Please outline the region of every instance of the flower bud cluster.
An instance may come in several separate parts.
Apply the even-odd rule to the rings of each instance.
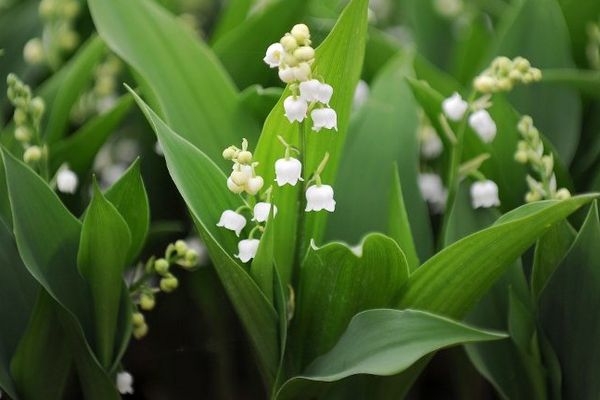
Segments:
[[[92,88],[86,92],[82,94],[78,101],[74,106],[71,112],[71,120],[76,123],[81,124],[90,117],[97,114],[102,114],[110,110],[116,103],[118,95],[118,78],[122,68],[122,62],[113,54],[109,54],[103,62],[96,67],[94,75],[94,83]]]
[[[290,85],[291,95],[284,100],[284,107],[285,115],[291,123],[296,122],[303,122],[309,112],[313,123],[312,129],[317,132],[324,128],[337,130],[337,115],[335,110],[328,105],[334,90],[332,86],[313,77],[312,65],[315,60],[315,50],[311,47],[310,30],[305,24],[297,24],[277,42],[269,46],[263,59],[270,67],[279,69],[279,76],[282,81]]]
[[[571,196],[570,192],[565,188],[561,188],[557,190],[557,185],[556,176],[554,172],[554,159],[552,153],[544,154],[545,150],[539,131],[533,124],[533,119],[529,116],[523,116],[517,126],[522,138],[518,143],[517,150],[515,154],[515,160],[522,164],[528,165],[537,177],[537,179],[530,175],[527,175],[527,182],[529,187],[529,191],[525,198],[526,202],[532,202],[544,199],[565,199]]]
[[[130,291],[136,300],[135,302],[139,308],[144,311],[149,311],[155,308],[156,302],[156,293],[160,292],[169,293],[173,292],[179,285],[179,281],[170,270],[173,265],[177,265],[186,270],[191,270],[197,266],[199,259],[199,255],[197,251],[189,246],[184,240],[179,240],[174,243],[169,244],[166,249],[164,257],[158,258],[151,257],[146,263],[142,275],[130,286]],[[133,326],[133,334],[136,339],[140,339],[146,335],[148,331],[148,326],[142,313],[136,309],[133,314],[132,318]],[[154,276],[159,278],[158,287],[154,287],[150,282]]]
[[[22,82],[15,74],[9,74],[7,78],[7,97],[15,109],[13,119],[15,126],[14,136],[17,141],[21,143],[25,151],[23,157],[24,161],[29,164],[35,164],[41,161],[47,152],[46,148],[40,141],[40,124],[45,111],[45,102],[39,97],[33,97],[30,87]]]
[[[241,150],[235,146],[231,146],[225,149],[222,154],[225,159],[233,162],[232,171],[227,180],[227,186],[232,193],[240,194],[244,192],[252,196],[257,195],[264,185],[264,181],[262,177],[256,175],[255,168],[257,164],[253,159],[253,155],[248,149],[248,143],[246,139],[243,139]]]
[[[23,53],[26,62],[33,65],[46,63],[55,69],[62,63],[63,53],[73,51],[79,43],[80,39],[78,34],[74,27],[75,21],[81,10],[80,2],[76,0],[41,0],[38,10],[40,16],[44,23],[44,29],[41,37],[32,38],[26,43]]]
[[[588,41],[586,47],[586,54],[591,68],[598,70],[600,70],[600,22],[595,22],[597,23],[590,22],[587,27]]]
[[[474,87],[478,92],[485,93],[507,92],[513,89],[516,84],[528,84],[534,82],[540,81],[542,77],[542,73],[540,69],[532,67],[529,61],[522,57],[517,57],[512,60],[506,57],[501,56],[494,59],[491,65],[474,79]]]

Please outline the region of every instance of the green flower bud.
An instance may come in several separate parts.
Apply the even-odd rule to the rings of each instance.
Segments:
[[[160,287],[163,292],[168,293],[169,293],[175,290],[178,286],[178,281],[176,277],[171,274],[168,274],[168,275],[161,279],[160,282]]]
[[[508,78],[503,78],[499,80],[498,79],[497,85],[498,89],[502,91],[508,91],[512,90],[513,86],[513,82]]]
[[[69,51],[75,48],[79,42],[79,36],[77,32],[70,30],[64,30],[58,34],[57,41],[61,49]]]
[[[16,108],[14,112],[13,120],[17,126],[22,125],[24,125],[27,121],[27,116],[26,112],[22,109],[20,108]]]
[[[33,38],[28,41],[25,45],[23,50],[23,54],[25,61],[29,64],[34,65],[41,64],[45,58],[45,54],[43,46],[41,39],[37,38]]]
[[[307,25],[303,24],[296,24],[292,29],[290,32],[291,34],[296,40],[300,45],[306,45],[310,44],[310,31]]]
[[[76,1],[69,1],[62,5],[61,9],[60,11],[63,16],[68,19],[72,19],[74,18],[79,14],[80,10],[80,6],[78,2]]]
[[[294,67],[298,65],[299,61],[293,54],[287,53],[284,55],[283,62],[283,63],[289,67]]]
[[[243,186],[247,183],[249,178],[248,174],[242,171],[233,171],[230,176],[232,181],[237,185],[239,186]]]
[[[224,159],[229,160],[235,159],[239,152],[234,146],[230,146],[223,151],[222,155]]]
[[[154,295],[151,293],[142,293],[140,296],[140,301],[139,303],[141,308],[146,311],[150,311],[150,310],[154,309],[156,303]]]
[[[296,39],[292,36],[290,34],[286,34],[281,38],[280,43],[283,47],[285,51],[289,53],[293,52],[297,47],[298,49],[298,43]]]
[[[47,19],[51,18],[53,16],[57,9],[56,2],[55,0],[42,0],[39,5],[38,10],[39,14],[42,18]]]
[[[31,100],[30,105],[30,110],[33,116],[33,118],[37,120],[41,118],[45,111],[45,104],[42,98],[38,97],[36,97]]]
[[[141,325],[145,324],[145,318],[143,314],[139,312],[134,312],[132,316],[132,323],[134,327],[141,326]]]
[[[182,240],[177,240],[175,243],[175,249],[177,253],[178,256],[185,256],[186,253],[188,249],[186,242]]]
[[[30,141],[32,137],[32,135],[31,130],[27,127],[23,125],[24,126],[19,126],[15,129],[15,133],[14,134],[16,139],[20,142],[26,143]]]
[[[181,265],[185,268],[192,268],[196,266],[198,262],[199,258],[198,252],[192,249],[190,249],[186,252],[185,256],[184,261]]]
[[[138,326],[134,327],[133,332],[133,336],[138,340],[146,336],[148,332],[149,329],[147,324],[143,323],[145,324]]]
[[[514,68],[520,72],[524,73],[529,71],[527,70],[529,70],[531,66],[530,62],[526,59],[522,57],[516,57],[513,62]]]
[[[238,163],[247,165],[251,163],[252,161],[253,156],[251,152],[250,151],[244,150],[245,151],[240,151],[236,159]]]
[[[560,188],[556,193],[554,197],[559,200],[565,200],[571,197],[571,193],[565,188]]]
[[[528,155],[526,151],[525,151],[520,150],[515,153],[515,160],[520,163],[522,164],[526,164],[528,160]]]
[[[40,160],[42,156],[42,151],[40,147],[38,146],[32,146],[28,148],[24,152],[23,156],[23,160],[28,164],[36,162]]]
[[[157,273],[161,275],[164,275],[168,273],[169,269],[169,263],[166,259],[162,258],[158,258],[154,263],[154,268]]]
[[[538,192],[528,192],[525,197],[525,201],[528,203],[529,203],[541,200],[541,194]]]
[[[541,80],[542,78],[542,72],[540,69],[536,68],[532,68],[528,71],[531,75],[533,81],[536,82]]]
[[[313,60],[315,56],[315,52],[313,48],[309,46],[302,46],[295,50],[293,54],[294,54],[294,57],[301,61],[308,61]]]

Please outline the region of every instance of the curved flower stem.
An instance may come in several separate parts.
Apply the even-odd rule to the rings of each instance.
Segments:
[[[454,206],[460,183],[460,177],[459,170],[462,157],[467,121],[467,115],[466,113],[461,122],[458,130],[456,134],[456,141],[452,143],[453,145],[450,157],[450,168],[448,174],[448,192],[446,204],[438,246],[441,250],[446,243],[450,216]],[[476,91],[472,91],[468,99],[468,104],[471,105],[476,95]]]

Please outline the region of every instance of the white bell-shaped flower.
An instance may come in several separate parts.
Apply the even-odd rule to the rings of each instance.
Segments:
[[[267,48],[265,57],[263,59],[264,62],[269,65],[270,68],[277,68],[280,64],[283,57],[285,53],[283,46],[278,42],[272,44]]]
[[[364,80],[360,80],[356,86],[353,98],[353,110],[359,109],[367,100],[369,96],[370,89],[368,84]]]
[[[120,394],[134,394],[133,383],[133,377],[130,373],[126,371],[122,371],[117,374],[116,381],[116,385],[118,390]]]
[[[456,91],[453,95],[445,99],[442,103],[442,108],[445,114],[449,119],[453,121],[457,121],[461,120],[468,108],[468,103],[462,99],[462,97]]]
[[[312,130],[318,132],[321,128],[331,129],[335,129],[337,132],[337,115],[335,111],[331,108],[323,108],[321,109],[316,109],[311,112],[311,117],[313,121],[313,126]]]
[[[308,188],[306,192],[306,196],[307,204],[305,211],[307,212],[312,211],[318,211],[325,210],[330,212],[334,212],[336,203],[334,199],[334,195],[333,188],[328,185],[313,185]]]
[[[259,222],[263,222],[267,221],[271,207],[273,210],[273,219],[276,215],[278,210],[276,206],[266,202],[258,202],[254,207],[253,213],[254,215],[253,220]]]
[[[301,161],[291,157],[288,159],[283,158],[276,161],[275,164],[276,181],[279,187],[288,184],[295,186],[299,180],[302,180],[301,176],[302,166]]]
[[[57,188],[60,192],[65,193],[73,194],[76,190],[78,185],[78,178],[76,174],[65,165],[63,165],[57,173],[56,180]]]
[[[319,89],[321,84],[317,79],[312,79],[299,83],[300,98],[309,103],[314,101],[318,101],[319,95]]]
[[[473,208],[480,208],[478,207],[486,208],[498,206],[500,205],[500,202],[498,194],[498,187],[494,181],[488,180],[480,181],[473,183],[470,189],[471,199]]]
[[[319,88],[318,86],[317,100],[321,103],[328,105],[331,99],[334,90],[332,86],[326,83],[320,83]]]
[[[421,134],[421,155],[426,159],[434,159],[438,157],[443,151],[443,144],[440,138],[437,134],[434,128],[430,126],[423,127]]]
[[[295,121],[302,122],[306,117],[308,109],[308,105],[306,101],[299,97],[289,96],[284,100],[285,115],[292,124]]]
[[[279,78],[285,83],[290,83],[294,82],[296,78],[295,77],[294,68],[287,67],[285,68],[280,68],[278,72]]]
[[[247,222],[245,217],[238,213],[234,211],[230,210],[225,210],[222,214],[218,223],[217,224],[218,227],[222,227],[235,232],[238,237],[245,226]]]
[[[227,186],[230,191],[237,194],[244,192],[245,188],[245,186],[241,186],[236,184],[230,176],[227,180]]]
[[[442,213],[445,207],[447,195],[447,190],[444,188],[442,180],[439,175],[432,173],[419,174],[418,184],[422,196],[431,206],[432,211],[436,213]]]
[[[259,246],[260,241],[257,239],[243,239],[238,244],[238,254],[234,256],[240,259],[244,263],[246,263],[255,257]]]
[[[256,195],[262,188],[264,184],[264,179],[260,176],[256,176],[254,177],[249,179],[247,184],[246,185],[245,189],[248,194],[252,195]]]
[[[492,142],[496,135],[497,131],[496,125],[494,121],[490,115],[487,110],[482,109],[475,112],[470,115],[469,120],[469,124],[472,129],[476,132],[483,142],[488,143]]]

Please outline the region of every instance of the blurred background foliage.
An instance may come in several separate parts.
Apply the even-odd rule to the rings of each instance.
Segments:
[[[421,109],[407,78],[425,79],[443,95],[465,86],[497,55],[525,56],[549,77],[543,84],[518,88],[507,99],[519,113],[532,115],[558,156],[560,183],[577,191],[600,190],[600,59],[593,24],[600,24],[600,2],[589,0],[371,0],[369,34],[362,78],[369,86],[369,95],[355,107],[336,186],[340,198],[354,198],[345,203],[331,216],[326,237],[356,243],[367,231],[387,231],[385,199],[394,175],[390,166],[396,162],[420,260],[425,261],[435,250],[434,235],[440,221],[430,216],[418,190],[416,178],[419,166],[418,135]],[[65,106],[57,111],[57,148],[82,174],[93,169],[104,186],[110,185],[139,154],[150,205],[152,222],[148,241],[140,259],[159,254],[170,241],[195,235],[188,213],[165,168],[164,159],[155,151],[156,138],[139,112],[126,97],[114,117],[101,119],[105,128],[93,130],[97,145],[88,157],[76,158],[68,140],[100,112],[86,113],[82,100],[98,81],[96,65],[107,58],[107,47],[97,41],[94,24],[84,1],[75,25],[83,46],[65,55],[65,63],[55,68],[25,63],[22,55],[25,44],[43,31],[36,0],[0,0],[0,77],[14,71],[49,101],[60,99],[65,74],[80,76],[80,83],[71,88],[76,98],[62,100]],[[161,298],[155,310],[148,314],[150,334],[142,341],[133,341],[122,363],[135,375],[136,392],[131,399],[253,399],[266,397],[244,333],[208,260],[204,260],[203,267],[181,279],[182,287],[172,295]],[[209,46],[231,77],[237,91],[243,123],[235,127],[237,135],[256,143],[260,125],[281,94],[280,83],[262,62],[265,48],[297,21],[310,25],[315,42],[319,44],[332,27],[346,0],[154,0],[173,14]],[[439,352],[413,387],[409,399],[497,399],[492,386],[477,373],[461,348]],[[85,181],[76,196],[60,195],[74,215],[80,215],[90,198]],[[519,205],[527,187],[519,180],[503,201],[503,211]],[[114,83],[114,94],[125,95],[120,82],[133,82],[137,73],[122,63]],[[6,98],[0,95],[0,128],[11,119],[11,109]],[[485,303],[469,318],[491,328],[494,322],[485,323]],[[14,148],[9,124],[1,131],[0,142]],[[464,225],[452,240],[484,227]],[[586,71],[577,78],[563,74],[574,67]],[[1,78],[0,93],[6,93],[6,80]],[[495,216],[478,219],[491,223]],[[477,344],[467,350],[477,352]]]

